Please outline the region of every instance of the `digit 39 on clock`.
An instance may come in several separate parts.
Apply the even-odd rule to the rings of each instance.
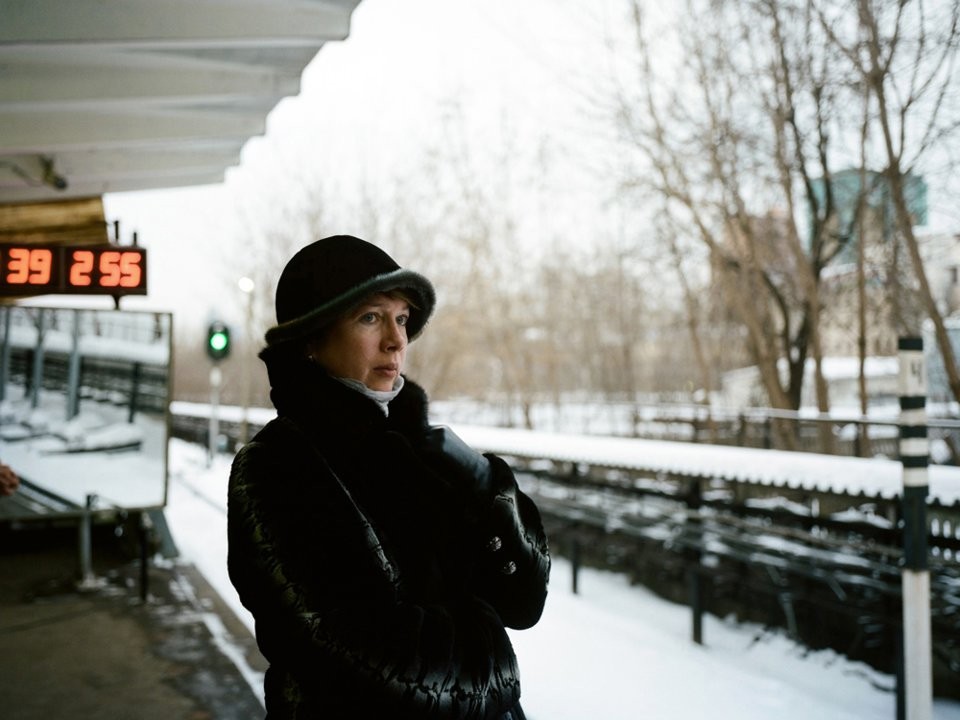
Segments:
[[[63,246],[20,244],[0,244],[0,296],[11,297],[46,294],[66,294],[143,295],[147,294],[146,271],[146,250],[140,247],[124,246]]]

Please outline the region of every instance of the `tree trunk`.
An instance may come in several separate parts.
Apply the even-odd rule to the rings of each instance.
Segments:
[[[893,200],[897,226],[906,244],[919,288],[921,299],[934,328],[935,335],[946,373],[949,387],[955,400],[960,401],[960,371],[942,316],[934,298],[926,275],[906,200],[900,154],[895,147],[884,83],[888,71],[880,59],[880,49],[875,18],[865,0],[860,0],[861,20],[869,31],[870,71],[868,75],[877,103],[887,160],[886,176],[890,185],[891,196]],[[919,335],[920,328],[910,329]]]

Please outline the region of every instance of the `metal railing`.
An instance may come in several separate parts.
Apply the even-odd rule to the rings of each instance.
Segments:
[[[768,501],[758,502],[729,481],[662,472],[651,478],[620,468],[553,465],[527,458],[510,458],[549,525],[552,547],[572,560],[572,587],[577,593],[579,566],[586,564],[618,570],[663,596],[691,607],[691,635],[696,642],[704,642],[702,618],[705,612],[784,628],[791,636],[812,647],[831,647],[886,672],[895,673],[901,632],[901,575],[902,545],[898,498],[846,497],[851,511],[869,504],[869,513],[833,512],[821,516],[810,508],[838,506],[836,494],[820,503],[817,490],[755,487]],[[937,693],[956,697],[960,672],[960,506],[934,507],[940,521],[929,529],[930,568]],[[780,502],[769,501],[779,491]]]

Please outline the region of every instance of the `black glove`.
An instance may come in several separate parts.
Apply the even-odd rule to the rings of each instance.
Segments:
[[[481,454],[471,448],[449,428],[444,426],[435,426],[428,429],[418,444],[418,449],[423,460],[442,476],[454,485],[456,490],[466,493],[477,500],[490,500],[492,493],[492,470],[489,460]]]

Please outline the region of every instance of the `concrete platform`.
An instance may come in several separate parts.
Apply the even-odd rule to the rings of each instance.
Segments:
[[[193,567],[166,560],[148,565],[145,601],[141,592],[141,567],[127,534],[118,538],[116,525],[95,526],[92,536],[92,582],[79,583],[78,531],[75,523],[45,523],[0,524],[0,714],[7,720],[177,720],[251,720],[265,716],[260,700],[252,688],[265,666],[250,633]]]

